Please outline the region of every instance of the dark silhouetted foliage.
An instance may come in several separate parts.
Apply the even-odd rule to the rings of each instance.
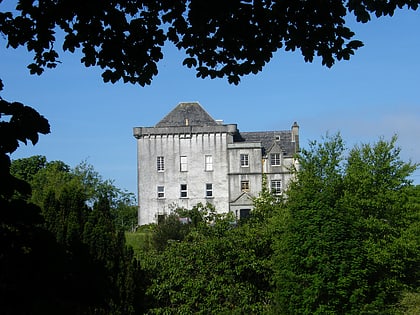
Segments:
[[[374,16],[392,16],[396,9],[405,8],[417,10],[419,0],[381,1],[297,1],[293,0],[223,1],[186,0],[182,1],[128,1],[124,0],[106,1],[93,1],[67,0],[63,1],[18,1],[14,12],[0,12],[0,33],[5,35],[9,47],[25,46],[34,56],[34,62],[27,66],[32,74],[40,74],[47,68],[55,68],[59,60],[56,29],[63,31],[62,50],[73,52],[77,49],[82,52],[81,62],[86,66],[99,66],[103,71],[104,82],[121,80],[147,86],[158,73],[157,63],[164,58],[161,47],[168,41],[187,54],[182,64],[196,70],[197,77],[226,77],[230,83],[238,84],[241,76],[260,72],[271,59],[276,51],[283,48],[287,51],[300,50],[306,62],[312,62],[316,56],[321,58],[322,64],[330,67],[338,60],[348,60],[363,43],[353,39],[354,33],[347,26],[346,17],[353,14],[359,22],[367,23]]]

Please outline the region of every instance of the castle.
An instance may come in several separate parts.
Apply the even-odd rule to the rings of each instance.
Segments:
[[[290,130],[254,132],[240,132],[236,124],[225,124],[221,121],[215,120],[197,102],[179,103],[175,108],[153,127],[133,127],[133,134],[137,141],[138,196],[139,204],[138,221],[140,225],[158,222],[161,217],[180,207],[190,209],[198,203],[212,203],[218,213],[232,212],[238,219],[248,216],[253,207],[252,198],[257,196],[262,189],[263,173],[266,177],[268,187],[274,194],[281,194],[292,177],[291,168],[296,163],[295,154],[299,149],[299,127],[295,121]]]

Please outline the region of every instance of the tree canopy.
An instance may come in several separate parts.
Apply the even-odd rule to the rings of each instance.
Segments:
[[[261,193],[254,200],[254,207],[249,218],[232,223],[233,217],[221,217],[214,222],[204,218],[213,211],[208,205],[190,209],[177,209],[151,231],[152,246],[140,248],[139,253],[145,277],[144,304],[148,314],[382,314],[417,314],[420,303],[419,284],[420,187],[412,186],[408,177],[419,165],[401,161],[395,137],[388,141],[381,139],[375,143],[360,145],[348,150],[339,134],[327,137],[321,142],[314,142],[298,156],[300,169],[283,198],[270,194],[264,181]],[[190,218],[189,223],[180,223],[180,217]]]
[[[22,182],[26,180],[31,192],[25,194],[18,190],[6,201],[0,193],[0,202],[9,208],[1,207],[0,218],[0,230],[2,237],[0,243],[1,288],[0,309],[3,314],[133,314],[139,306],[133,298],[138,295],[140,271],[131,249],[126,248],[123,229],[129,229],[136,219],[136,207],[132,205],[131,195],[119,190],[108,181],[104,181],[91,165],[84,162],[73,169],[61,161],[48,162],[45,156],[33,156],[28,158],[13,160],[10,167],[10,177]],[[25,299],[26,303],[21,303],[23,295],[31,295],[30,299]],[[47,289],[41,290],[40,278]]]
[[[396,306],[404,292],[419,292],[419,245],[418,240],[419,216],[419,199],[408,178],[419,165],[403,162],[399,156],[400,150],[395,144],[396,138],[386,141],[382,139],[375,143],[354,147],[345,158],[345,147],[340,136],[336,135],[327,139],[324,143],[313,142],[308,150],[303,150],[299,158],[300,166],[296,181],[291,184],[283,215],[277,214],[272,223],[276,231],[273,261],[274,280],[276,284],[275,309],[278,314],[397,314]]]
[[[227,78],[230,83],[238,84],[241,76],[261,71],[279,49],[290,51],[300,50],[305,61],[312,62],[315,56],[320,57],[323,65],[330,67],[338,60],[347,60],[363,45],[361,41],[354,39],[354,33],[347,25],[347,15],[353,15],[358,22],[366,23],[373,17],[392,16],[396,9],[406,8],[417,10],[420,0],[396,0],[376,1],[354,0],[308,0],[304,1],[288,0],[259,0],[207,1],[203,0],[159,1],[147,0],[139,1],[115,0],[109,1],[93,0],[88,2],[79,0],[43,1],[17,1],[15,10],[0,12],[0,32],[7,41],[7,46],[14,48],[25,46],[34,56],[34,62],[28,66],[32,74],[41,74],[45,68],[54,68],[60,61],[56,43],[60,40],[63,50],[73,52],[77,49],[81,49],[81,62],[86,66],[98,66],[103,69],[104,82],[121,80],[147,86],[158,73],[157,63],[164,58],[162,48],[168,41],[187,54],[182,64],[196,70],[197,77]]]
[[[26,180],[31,187],[31,195],[27,196],[29,201],[42,208],[51,191],[58,199],[70,191],[77,192],[86,204],[90,206],[99,201],[105,195],[110,203],[110,210],[116,227],[126,230],[133,229],[137,224],[137,211],[136,200],[134,194],[120,189],[115,186],[111,180],[104,180],[100,174],[95,170],[93,166],[84,161],[72,168],[62,161],[47,161],[46,156],[34,156],[26,158],[19,159],[11,161],[10,171],[11,175],[16,177],[16,180]]]
[[[234,226],[229,218],[207,225],[205,208],[186,211],[191,223],[188,227],[168,221],[166,229],[156,227],[154,236],[166,246],[145,252],[140,266],[132,251],[125,246],[123,235],[115,222],[127,229],[134,207],[127,206],[118,218],[113,212],[132,199],[132,195],[116,190],[110,182],[102,181],[89,165],[83,164],[72,172],[60,160],[49,164],[43,156],[13,163],[9,157],[21,143],[37,143],[39,135],[51,132],[48,121],[30,107],[0,98],[0,294],[0,310],[6,314],[29,313],[94,314],[183,313],[237,313],[332,314],[395,314],[398,302],[407,310],[419,309],[419,189],[411,186],[407,178],[417,166],[401,161],[394,140],[353,148],[346,160],[343,156],[345,148],[339,135],[321,145],[314,144],[300,155],[300,170],[285,199],[275,198],[266,190],[256,199],[252,219]],[[362,44],[347,25],[347,15],[354,15],[359,22],[368,22],[372,16],[393,15],[397,8],[417,9],[420,0],[328,0],[251,0],[213,1],[61,0],[50,1],[16,0],[16,9],[0,10],[0,38],[11,48],[25,47],[35,58],[28,68],[32,74],[40,74],[47,68],[55,68],[60,61],[61,51],[80,52],[83,65],[102,67],[104,82],[121,81],[147,86],[158,73],[157,63],[164,58],[162,48],[168,41],[186,53],[183,65],[196,70],[197,77],[224,78],[236,85],[242,76],[261,71],[279,49],[289,51],[300,50],[305,61],[312,62],[317,55],[325,66],[330,67],[337,61],[349,59]],[[174,237],[173,230],[184,229]],[[48,289],[40,291],[40,283]]]

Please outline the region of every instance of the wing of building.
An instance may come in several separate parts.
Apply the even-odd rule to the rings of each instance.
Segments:
[[[180,207],[190,209],[198,203],[212,203],[218,213],[232,211],[238,218],[247,216],[252,209],[252,197],[256,197],[261,190],[264,173],[269,187],[275,194],[281,194],[292,177],[291,168],[296,161],[295,156],[299,149],[299,127],[295,121],[290,130],[253,132],[240,132],[236,124],[225,124],[221,121],[215,121],[197,102],[179,103],[168,115],[153,127],[134,127],[133,132],[137,142],[139,219],[139,225],[158,222],[159,216],[163,216]]]

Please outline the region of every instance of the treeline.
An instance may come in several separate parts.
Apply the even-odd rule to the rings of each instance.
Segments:
[[[61,161],[52,161],[48,162],[45,156],[32,156],[32,157],[15,160],[11,163],[10,173],[14,176],[29,183],[31,187],[31,193],[26,196],[28,202],[33,203],[42,208],[45,208],[45,203],[49,194],[54,194],[55,198],[62,199],[69,193],[77,195],[83,201],[81,202],[91,206],[102,197],[106,197],[109,203],[111,216],[116,228],[122,229],[127,231],[136,229],[137,223],[137,202],[134,194],[120,189],[115,186],[111,180],[104,180],[100,174],[86,160],[73,168]],[[48,216],[45,212],[43,217],[47,218]]]
[[[1,314],[137,314],[141,308],[135,296],[141,296],[141,271],[132,249],[126,246],[124,232],[131,227],[136,219],[136,209],[134,197],[130,194],[117,189],[110,181],[104,181],[91,165],[84,162],[73,169],[61,161],[48,162],[44,156],[34,156],[29,158],[12,161],[9,172],[16,179],[30,184],[31,190],[16,190],[7,200],[12,207],[14,221],[2,221],[1,228],[3,244],[0,257],[1,267]]]
[[[191,209],[177,209],[160,224],[149,226],[140,251],[135,253],[125,242],[124,232],[131,229],[134,210],[132,196],[115,188],[109,181],[104,181],[87,162],[72,169],[62,162],[47,162],[45,157],[39,156],[13,161],[10,166],[12,177],[30,184],[33,190],[15,189],[7,195],[3,192],[1,201],[13,211],[1,216],[0,282],[1,314],[401,314],[418,314],[420,310],[420,186],[413,186],[409,178],[418,165],[401,161],[399,148],[395,146],[396,138],[346,149],[340,136],[336,135],[311,144],[300,153],[296,179],[283,197],[271,194],[264,181],[262,193],[254,200],[254,208],[249,219],[237,221],[231,214],[219,215],[211,205],[199,204]]]
[[[211,206],[199,206],[168,217],[162,225],[157,226],[151,240],[154,250],[139,255],[148,282],[145,294],[148,314],[382,314],[420,314],[420,186],[411,186],[409,176],[418,166],[401,161],[399,148],[395,146],[396,138],[386,141],[382,139],[374,144],[357,146],[347,152],[340,135],[325,138],[321,143],[312,142],[308,150],[302,150],[299,159],[299,170],[285,197],[272,196],[264,183],[263,191],[254,201],[255,207],[250,218],[236,223],[232,217],[221,218],[214,215]],[[177,216],[188,217],[199,224],[184,225],[175,220]]]

